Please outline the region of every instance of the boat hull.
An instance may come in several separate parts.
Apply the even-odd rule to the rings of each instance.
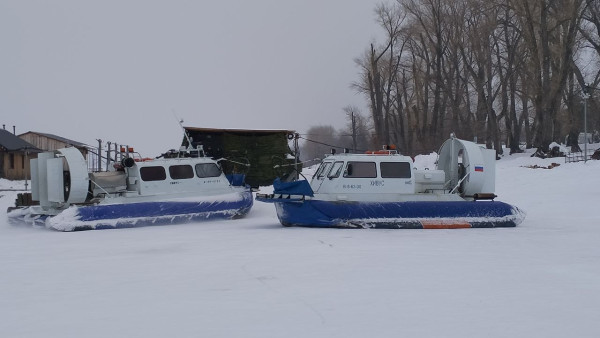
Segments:
[[[228,194],[225,199],[221,196],[212,196],[194,200],[193,198],[123,203],[88,205],[73,205],[54,216],[42,215],[36,215],[34,211],[28,212],[27,209],[16,211],[9,215],[13,224],[19,221],[36,225],[43,225],[49,228],[61,231],[73,231],[128,228],[156,225],[176,224],[221,219],[233,219],[245,216],[253,205],[252,191],[248,190],[234,194]]]
[[[514,227],[520,223],[524,217],[524,213],[514,206],[498,201],[429,201],[407,202],[364,202],[305,200],[293,202],[275,202],[277,214],[281,223],[286,226],[372,228],[405,229],[474,228]]]

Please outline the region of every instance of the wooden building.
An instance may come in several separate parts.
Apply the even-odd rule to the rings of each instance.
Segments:
[[[0,128],[0,178],[4,178],[12,180],[23,180],[29,178],[29,158],[37,158],[37,155],[41,150],[10,132]]]
[[[78,149],[86,159],[90,148],[88,145],[59,136],[51,134],[31,131],[27,132],[19,135],[20,138],[28,142],[37,148],[44,151],[49,151],[72,146]]]
[[[184,127],[185,131],[190,138],[193,145],[202,145],[206,155],[217,159],[226,158],[221,163],[226,174],[241,173],[246,174],[246,183],[253,187],[266,186],[271,185],[276,177],[286,180],[296,177],[302,166],[298,162],[297,155],[297,135],[294,131],[286,130],[258,130],[224,129]],[[181,145],[187,146],[188,142],[185,136]],[[249,168],[241,163],[250,163]]]

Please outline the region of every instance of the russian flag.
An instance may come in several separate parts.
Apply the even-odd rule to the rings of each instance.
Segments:
[[[483,166],[475,166],[474,169],[476,172],[483,172],[484,170]]]

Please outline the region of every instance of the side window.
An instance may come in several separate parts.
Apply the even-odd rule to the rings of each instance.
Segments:
[[[335,178],[339,177],[342,171],[343,166],[344,162],[335,162],[332,167],[329,173],[328,178]]]
[[[380,162],[381,178],[411,178],[411,166],[409,162]]]
[[[221,175],[221,169],[214,163],[199,163],[201,164],[196,164],[195,168],[197,177],[201,178],[212,177],[217,177]]]
[[[156,181],[165,180],[166,178],[166,172],[163,166],[151,166],[149,167],[144,167],[140,168],[140,175],[142,180],[145,181]]]
[[[376,178],[377,176],[376,166],[374,162],[349,162],[344,173],[344,177],[353,178]]]
[[[332,165],[332,162],[325,162],[322,167],[322,170],[318,173],[317,178],[319,179],[325,177],[329,171]]]
[[[174,179],[189,179],[194,177],[194,174],[193,169],[191,165],[174,165],[169,167],[169,173],[171,178]]]

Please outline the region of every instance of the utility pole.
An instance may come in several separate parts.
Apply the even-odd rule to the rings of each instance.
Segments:
[[[584,106],[584,163],[586,163],[588,154],[587,149],[588,140],[587,133],[587,101],[590,97],[588,87],[589,89],[589,84],[584,84],[583,92]]]
[[[98,143],[98,161],[97,166],[98,172],[102,171],[101,163],[102,145],[102,141],[101,139],[97,139]]]
[[[111,143],[113,142],[108,141],[107,143],[107,147],[106,154],[107,152],[106,159],[106,171],[110,170],[109,169],[109,165],[111,153]]]
[[[584,162],[587,162],[587,155],[588,157],[587,151],[587,147],[589,140],[588,141],[587,124],[587,102],[590,97],[593,90],[600,90],[600,88],[593,87],[593,84],[588,83],[584,83],[582,90],[582,97],[584,101],[584,157]]]
[[[298,180],[300,175],[299,174],[298,168],[299,156],[299,147],[298,140],[300,136],[299,133],[294,133],[294,137],[293,135],[294,141],[294,175],[296,180]]]
[[[354,115],[354,111],[352,111],[351,114],[352,132],[353,149],[353,153],[356,153],[357,144],[356,127],[356,118]]]

